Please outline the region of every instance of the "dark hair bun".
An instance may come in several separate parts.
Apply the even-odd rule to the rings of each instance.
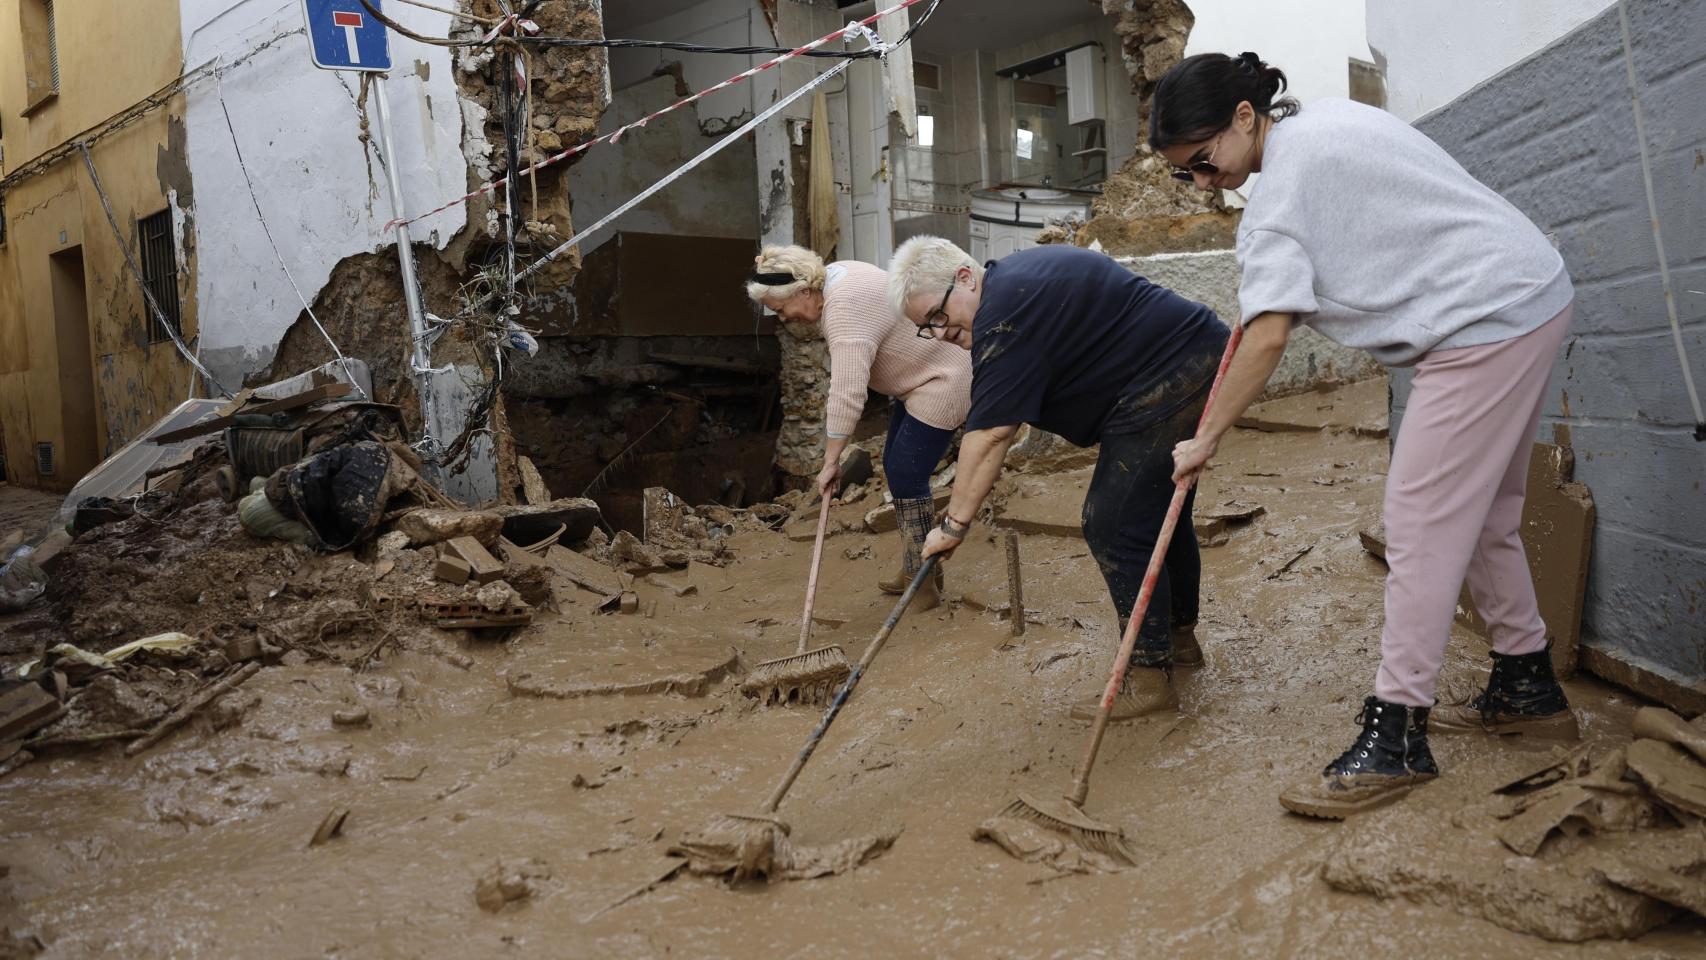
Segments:
[[[1259,109],[1264,109],[1273,102],[1285,88],[1287,84],[1284,73],[1277,68],[1270,66],[1255,53],[1250,51],[1245,51],[1236,58],[1236,62],[1241,69],[1249,72],[1257,78],[1257,89],[1262,95],[1264,103],[1254,104]]]

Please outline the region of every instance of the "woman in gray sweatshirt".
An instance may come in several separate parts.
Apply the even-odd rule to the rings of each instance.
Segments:
[[[1246,331],[1216,404],[1196,437],[1175,447],[1175,479],[1196,477],[1245,408],[1262,393],[1296,324],[1307,324],[1341,344],[1361,348],[1386,365],[1414,368],[1412,393],[1393,450],[1384,503],[1389,563],[1380,667],[1357,720],[1363,727],[1354,744],[1320,773],[1282,792],[1280,801],[1295,813],[1335,819],[1391,801],[1439,773],[1427,743],[1430,711],[1436,732],[1481,731],[1575,738],[1578,727],[1553,670],[1519,531],[1529,458],[1546,384],[1571,320],[1573,288],[1562,259],[1531,221],[1421,133],[1382,110],[1336,98],[1300,105],[1282,93],[1285,76],[1252,53],[1195,55],[1172,68],[1156,86],[1148,140],[1175,167],[1174,177],[1204,188],[1235,189],[1259,172],[1237,232],[1240,313]],[[1431,708],[1461,584],[1466,580],[1491,635],[1493,667],[1485,690],[1467,705]]]

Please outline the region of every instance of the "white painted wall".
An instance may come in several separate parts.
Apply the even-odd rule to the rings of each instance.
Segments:
[[[228,65],[219,84],[208,79],[188,89],[185,121],[190,168],[195,188],[194,218],[202,353],[220,380],[232,384],[269,362],[280,338],[303,310],[262,231],[238,164],[219,99],[221,89],[263,213],[285,261],[310,303],[341,259],[392,244],[393,236],[380,228],[393,217],[380,160],[374,108],[374,148],[364,154],[358,109],[359,75],[321,70],[311,64],[300,0],[182,0],[181,11],[185,66],[193,68],[223,55]],[[466,192],[468,165],[462,154],[463,108],[453,78],[450,50],[392,36],[393,69],[388,87],[406,209],[412,215]],[[459,206],[411,226],[414,239],[442,247],[466,222],[465,208]],[[391,3],[387,15],[426,35],[446,35],[449,16],[415,7]]]
[[[1281,4],[1270,0],[1186,0],[1196,19],[1184,50],[1187,56],[1216,51],[1234,56],[1248,50],[1287,73],[1289,93],[1304,103],[1320,97],[1347,97],[1349,90],[1349,58],[1370,60],[1364,5],[1356,0],[1289,0]],[[1369,0],[1371,6],[1434,7],[1433,3],[1417,4],[1393,0]]]
[[[1610,0],[1431,0],[1425,3],[1367,0],[1367,40],[1386,73],[1388,110],[1409,122],[1459,97],[1469,89],[1528,56],[1605,10]]]

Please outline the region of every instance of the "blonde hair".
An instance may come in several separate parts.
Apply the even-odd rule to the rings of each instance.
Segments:
[[[888,297],[896,314],[905,317],[907,303],[921,292],[936,291],[937,295],[946,288],[961,267],[969,267],[977,277],[982,277],[983,269],[971,256],[948,239],[919,234],[903,242],[892,256],[889,264]]]
[[[765,247],[755,259],[754,273],[787,273],[795,278],[792,282],[776,285],[769,285],[749,279],[746,285],[746,293],[752,301],[760,303],[767,298],[782,302],[804,290],[822,290],[826,279],[825,264],[821,257],[811,250],[795,245]]]

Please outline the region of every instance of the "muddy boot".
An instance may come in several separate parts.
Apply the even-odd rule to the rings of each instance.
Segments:
[[[1405,795],[1414,785],[1438,777],[1438,769],[1426,742],[1430,708],[1408,707],[1369,696],[1357,718],[1364,730],[1352,747],[1327,766],[1319,776],[1285,790],[1279,797],[1281,805],[1294,813],[1326,819],[1342,820],[1347,816],[1384,805]]]
[[[1114,702],[1110,715],[1110,722],[1129,720],[1161,711],[1175,709],[1179,702],[1167,667],[1133,666],[1129,668]],[[1100,709],[1101,691],[1094,695],[1076,702],[1071,709],[1071,719],[1092,723]]]
[[[1466,704],[1442,706],[1435,709],[1432,721],[1435,730],[1442,733],[1482,732],[1496,734],[1524,734],[1542,738],[1572,740],[1580,738],[1577,721],[1554,674],[1549,649],[1523,655],[1510,655],[1492,652],[1493,666],[1486,688]]]
[[[879,581],[878,586],[884,593],[901,596],[914,577],[921,562],[922,547],[933,525],[933,500],[929,498],[895,499],[894,504],[899,531],[903,546],[900,570],[893,578]],[[908,609],[913,612],[921,612],[939,606],[943,575],[939,564],[933,578],[922,585]]]
[[[1194,667],[1202,665],[1204,661],[1203,654],[1195,635],[1196,622],[1172,627],[1169,635],[1170,647],[1170,660],[1173,665]]]

